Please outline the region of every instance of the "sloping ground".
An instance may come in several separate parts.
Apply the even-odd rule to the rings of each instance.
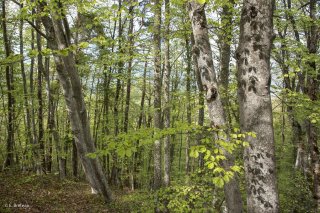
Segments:
[[[128,192],[120,191],[115,194],[115,201],[111,204],[105,205],[101,196],[90,194],[91,191],[89,185],[85,182],[78,182],[71,180],[60,181],[57,176],[51,174],[39,176],[35,175],[28,175],[0,172],[0,213],[11,212],[65,212],[83,212],[87,213],[94,212],[146,212],[146,210],[152,210],[145,202],[151,201],[146,192]]]

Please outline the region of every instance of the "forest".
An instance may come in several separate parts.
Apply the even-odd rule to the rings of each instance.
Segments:
[[[139,212],[288,213],[320,213],[320,155],[318,142],[320,137],[320,59],[319,55],[320,25],[320,0],[1,0],[0,61],[0,212]]]

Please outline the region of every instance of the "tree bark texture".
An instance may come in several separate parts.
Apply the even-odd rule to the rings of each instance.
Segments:
[[[154,61],[154,128],[159,130],[162,127],[161,122],[161,54],[160,56],[161,50],[160,36],[161,30],[161,0],[154,0],[154,16],[153,41],[154,49],[153,53]],[[156,190],[161,187],[161,141],[158,139],[154,141],[154,151],[153,155],[154,159],[154,189]]]
[[[170,77],[171,73],[170,56],[170,38],[169,40],[170,32],[170,2],[169,0],[165,0],[165,36],[164,34],[165,46],[164,69],[163,80],[164,102],[163,117],[164,115],[164,128],[170,128],[170,110],[171,112],[170,103]],[[170,182],[170,165],[171,167],[170,152],[171,137],[172,136],[168,135],[164,138],[164,179],[163,181],[165,186],[169,186]]]
[[[211,46],[210,45],[207,26],[207,22],[204,8],[206,4],[200,4],[195,1],[191,1],[189,7],[189,14],[191,21],[192,25],[195,44],[193,50],[197,56],[198,66],[200,74],[201,83],[204,89],[206,102],[208,108],[210,121],[212,122],[213,127],[218,128],[225,128],[226,126],[225,115],[219,92],[218,85],[213,63]],[[239,186],[237,180],[234,178],[224,185],[224,189],[226,198],[227,207],[229,212],[242,212],[242,203],[240,191]],[[227,169],[234,164],[232,156],[226,152],[224,153],[228,160],[223,162],[223,167]],[[224,139],[228,141],[228,138]]]
[[[5,69],[6,75],[7,92],[8,104],[8,112],[7,117],[8,115],[7,131],[6,158],[4,166],[7,167],[11,167],[14,163],[14,153],[13,155],[14,147],[14,102],[15,102],[13,94],[14,89],[13,84],[13,69],[12,65],[6,65]],[[8,33],[6,15],[6,1],[2,0],[2,25],[3,37],[5,53],[5,56],[8,57],[10,56],[11,52],[10,42],[8,37]]]
[[[77,71],[73,53],[69,51],[66,56],[53,55],[57,66],[62,67],[60,68],[58,74],[61,86],[62,86],[67,107],[73,135],[82,165],[87,178],[92,188],[94,189],[103,195],[105,202],[110,202],[113,198],[106,179],[101,167],[100,163],[97,158],[93,159],[86,156],[87,153],[95,152],[95,147],[90,134],[90,127],[85,106],[80,79],[79,75]],[[67,22],[56,18],[61,16],[61,14],[57,15],[57,11],[51,11],[51,15],[52,19],[47,16],[42,16],[42,21],[48,33],[48,44],[51,49],[60,51],[66,49],[70,45],[70,41],[67,35],[71,33],[68,31]],[[43,1],[41,4],[41,10],[46,5]],[[63,9],[61,4],[59,9]]]
[[[279,212],[279,202],[276,179],[274,140],[273,124],[270,91],[271,76],[270,71],[270,55],[273,33],[273,23],[272,21],[274,1],[270,0],[266,1],[245,0],[242,11],[240,25],[240,37],[239,44],[236,55],[237,59],[238,75],[238,96],[240,111],[240,123],[242,132],[256,132],[257,138],[249,137],[246,138],[250,145],[245,150],[244,156],[245,166],[245,172],[247,188],[247,207],[248,213],[261,212]]]

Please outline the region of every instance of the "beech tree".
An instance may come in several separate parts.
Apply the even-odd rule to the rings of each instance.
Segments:
[[[211,49],[208,35],[207,22],[204,7],[205,9],[205,4],[202,4],[196,1],[192,1],[189,6],[189,14],[192,26],[195,43],[193,52],[194,51],[197,56],[198,68],[200,73],[199,73],[202,85],[205,91],[205,97],[207,104],[210,119],[212,123],[210,124],[215,128],[225,128],[226,122],[225,114],[219,92],[218,84],[214,68]],[[227,206],[229,212],[242,212],[242,203],[240,191],[239,186],[237,180],[231,179],[229,183],[225,184],[225,190]],[[229,159],[223,163],[225,168],[229,168],[233,163],[233,157],[225,153]],[[224,139],[229,140],[228,137]]]
[[[93,190],[102,194],[106,202],[112,201],[112,195],[98,159],[89,158],[86,154],[90,153],[95,151],[95,147],[91,137],[86,110],[83,98],[80,79],[76,67],[74,56],[72,52],[68,52],[66,56],[55,55],[56,66],[62,69],[57,69],[61,85],[64,91],[64,95],[67,107],[68,107],[70,121],[75,141],[86,176]],[[70,46],[70,30],[64,13],[64,9],[62,4],[58,2],[54,2],[50,5],[47,5],[46,2],[40,2],[40,12],[44,10],[45,7],[56,6],[61,9],[60,13],[56,10],[51,11],[51,18],[48,16],[42,16],[42,22],[47,31],[48,43],[49,49],[62,51]]]
[[[160,0],[154,0],[153,8],[154,12],[153,40],[153,45],[154,51],[153,49],[154,65],[154,127],[156,131],[160,130],[162,126],[161,117],[161,59],[160,55],[161,51],[160,35],[161,23],[161,7]],[[154,189],[159,189],[161,186],[161,142],[158,138],[154,143],[154,151],[153,155],[154,159]]]
[[[270,72],[270,54],[272,45],[273,33],[273,21],[272,21],[274,1],[257,1],[245,0],[243,6],[241,16],[239,45],[236,53],[238,72],[238,94],[240,113],[240,123],[242,132],[255,132],[258,137],[247,137],[247,141],[251,144],[245,150],[244,158],[247,194],[247,206],[248,212],[279,212],[279,202],[276,179],[274,140],[273,122],[270,92],[271,75]]]

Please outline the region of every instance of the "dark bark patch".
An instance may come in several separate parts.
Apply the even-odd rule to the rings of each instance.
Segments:
[[[265,57],[264,53],[261,51],[260,51],[259,55],[259,59],[263,60]]]
[[[249,55],[250,54],[250,50],[247,48],[245,48],[245,55]]]
[[[252,91],[255,93],[257,92],[256,87],[256,81],[258,81],[258,79],[254,76],[250,76],[249,79],[249,85],[248,90],[249,92]]]
[[[257,7],[251,6],[250,9],[250,17],[254,19],[257,15],[258,13],[257,9],[255,8]]]
[[[254,34],[254,38],[256,42],[260,42],[261,40],[261,35],[260,34],[256,34],[255,36]]]
[[[195,55],[199,56],[200,52],[199,48],[196,46],[194,46],[193,49],[194,54],[197,54]]]
[[[250,67],[249,69],[249,73],[251,73],[253,71],[255,74],[256,72],[256,68],[254,67]]]
[[[209,67],[213,67],[213,61],[209,59],[206,59],[207,66]]]
[[[248,65],[248,61],[246,57],[244,60],[245,65],[247,66]]]
[[[253,45],[254,52],[255,51],[260,50],[261,52],[262,47],[263,46],[255,42]]]
[[[218,96],[218,92],[216,88],[214,86],[210,87],[207,91],[207,93],[206,98],[207,102],[211,102],[215,100],[216,100],[217,96]]]
[[[250,24],[251,29],[252,31],[256,31],[258,27],[258,25],[256,21],[252,21]]]

